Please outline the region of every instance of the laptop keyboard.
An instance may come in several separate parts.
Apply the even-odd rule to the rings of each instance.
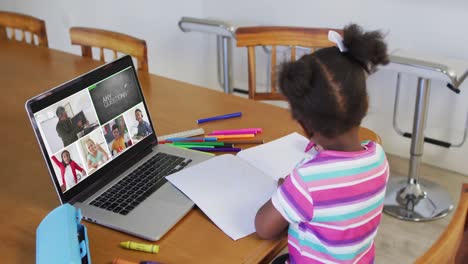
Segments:
[[[189,164],[192,160],[160,152],[147,161],[95,199],[89,204],[110,211],[124,215],[128,214],[132,210],[158,189],[167,181],[166,176],[182,169]]]

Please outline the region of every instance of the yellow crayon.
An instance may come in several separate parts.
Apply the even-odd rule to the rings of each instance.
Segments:
[[[158,245],[139,243],[131,241],[124,241],[126,242],[121,242],[120,245],[121,246],[124,248],[134,250],[142,251],[152,253],[158,253],[159,251],[159,247]]]

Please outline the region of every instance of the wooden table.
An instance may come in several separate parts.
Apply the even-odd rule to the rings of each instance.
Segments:
[[[2,263],[35,263],[35,230],[45,215],[60,204],[54,189],[24,108],[25,100],[99,66],[100,62],[51,49],[30,46],[22,44],[0,42],[0,102],[2,127],[0,136],[3,140],[0,156],[2,163],[0,170],[1,179],[0,186],[0,234]],[[157,255],[121,249],[118,242],[129,240],[145,242],[134,237],[87,222],[91,254],[93,263],[109,263],[116,257],[121,257],[132,261],[155,260],[165,263],[264,263],[269,261],[287,245],[286,238],[274,241],[261,240],[254,234],[234,242],[226,235],[198,209],[194,209],[158,242],[161,250]],[[284,109],[184,83],[146,73],[140,72],[139,77],[154,123],[156,132],[160,135],[196,128],[195,119],[221,114],[242,111],[243,117],[208,123],[201,125],[206,131],[247,127],[260,127],[265,130],[261,137],[268,141],[302,129],[291,119],[290,113]],[[364,130],[362,137],[366,138]]]
[[[0,201],[1,214],[0,219],[0,239],[3,243],[0,250],[4,263],[34,263],[35,255],[35,231],[43,217],[59,203],[24,108],[26,99],[99,66],[99,62],[50,49],[34,47],[24,45],[0,43],[0,62],[1,106],[0,117],[2,121],[1,138],[4,139],[0,156],[3,164],[1,168]],[[115,256],[133,260],[156,260],[166,263],[255,263],[269,260],[286,246],[286,240],[266,241],[258,239],[255,234],[234,242],[208,219],[199,209],[194,209],[167,234],[158,243],[162,251],[156,255],[122,249],[118,247],[119,242],[128,240],[143,241],[131,236],[87,222],[90,242],[90,250],[93,263],[110,263]],[[300,129],[291,119],[289,113],[283,109],[183,83],[145,73],[139,73],[139,78],[158,134],[165,134],[199,127],[194,121],[199,118],[243,110],[244,117],[217,122],[213,122],[202,126],[206,131],[245,127],[263,127],[265,132],[263,138],[267,141]]]

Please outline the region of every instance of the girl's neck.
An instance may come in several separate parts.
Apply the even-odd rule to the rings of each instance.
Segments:
[[[353,128],[345,133],[340,135],[333,138],[329,138],[323,137],[320,138],[319,142],[315,142],[322,146],[324,150],[328,150],[343,151],[348,152],[359,151],[363,149],[360,142],[359,137],[359,127],[355,127],[357,128]]]

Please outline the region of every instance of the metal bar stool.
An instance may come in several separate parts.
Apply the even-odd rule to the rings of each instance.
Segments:
[[[212,34],[216,35],[217,45],[217,57],[218,79],[219,84],[223,87],[225,93],[232,93],[233,91],[237,92],[246,93],[245,91],[233,88],[232,73],[232,40],[235,39],[235,34],[236,26],[235,26],[223,21],[210,19],[202,19],[190,17],[182,17],[178,24],[180,29],[184,32],[189,32],[191,31]]]
[[[388,214],[397,218],[410,221],[427,221],[441,218],[447,215],[454,208],[452,200],[448,192],[436,183],[420,178],[420,170],[421,160],[423,153],[423,143],[425,142],[448,148],[462,146],[466,139],[468,128],[468,115],[465,125],[464,136],[460,143],[454,144],[440,140],[426,137],[424,135],[424,131],[426,124],[431,79],[443,80],[449,89],[456,93],[460,92],[459,87],[468,75],[467,69],[459,78],[453,69],[445,65],[417,59],[409,56],[402,56],[398,53],[390,56],[390,64],[385,68],[397,71],[397,87],[395,97],[395,104],[393,116],[393,126],[397,133],[405,137],[411,138],[410,161],[409,175],[406,177],[391,177],[388,184],[385,198],[383,211]],[[412,73],[418,76],[418,83],[412,133],[404,132],[399,128],[396,121],[398,100],[400,85],[400,73]]]

